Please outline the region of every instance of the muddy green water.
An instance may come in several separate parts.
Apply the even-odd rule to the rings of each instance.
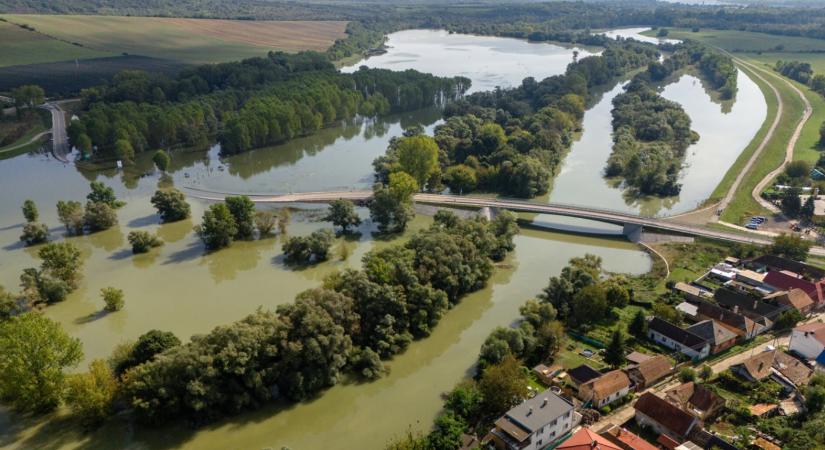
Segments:
[[[53,207],[58,199],[84,199],[90,180],[100,180],[112,186],[127,205],[118,212],[120,226],[109,231],[71,239],[83,250],[85,261],[83,285],[63,303],[49,307],[45,312],[82,341],[86,353],[81,369],[92,359],[107,356],[115,345],[154,328],[172,331],[183,339],[243,317],[258,307],[271,308],[292,300],[296,293],[319,284],[325,275],[344,267],[358,267],[361,256],[373,248],[398,243],[372,240],[372,224],[364,223],[359,239],[346,244],[351,252],[347,261],[333,260],[305,270],[293,270],[283,264],[280,248],[281,237],[238,244],[208,255],[190,228],[198,222],[206,204],[192,199],[193,220],[161,225],[148,200],[159,184],[238,193],[307,191],[369,187],[372,158],[383,153],[390,138],[410,125],[420,124],[430,129],[440,120],[438,110],[426,110],[374,120],[353,120],[281,146],[261,149],[229,158],[220,158],[217,146],[206,151],[173,153],[173,163],[167,181],[153,171],[147,155],[142,155],[135,168],[124,174],[113,169],[83,170],[56,162],[43,155],[31,154],[0,161],[0,285],[16,288],[21,270],[36,264],[35,249],[24,249],[17,241],[22,225],[20,206],[26,197],[37,201],[43,221],[52,226],[52,239],[64,238]],[[446,315],[431,337],[418,342],[390,362],[391,375],[374,383],[337,385],[314,400],[302,404],[272,407],[194,430],[179,426],[148,431],[117,418],[93,434],[82,434],[71,418],[23,418],[0,410],[0,448],[131,448],[256,449],[289,447],[293,449],[381,449],[387,440],[408,428],[426,429],[440,409],[440,395],[472,370],[480,344],[494,326],[511,324],[521,304],[544,288],[548,277],[559,272],[570,257],[591,253],[602,256],[607,270],[641,274],[650,268],[648,256],[626,241],[526,230],[516,238],[517,250],[497,272],[486,288],[468,297]],[[449,75],[467,74],[476,86],[513,85],[526,75],[540,77],[563,71],[574,50],[547,44],[529,44],[516,40],[424,33],[428,36],[445,37],[444,58],[420,69]],[[592,162],[589,178],[604,188],[592,196],[619,190],[604,183],[599,174],[609,151],[609,127],[606,135],[602,125],[609,124],[609,93],[586,116],[584,134],[573,149],[551,195],[554,201],[566,191],[583,191],[582,184],[565,181],[578,157]],[[167,243],[147,255],[131,256],[125,236],[135,229],[156,231]],[[113,285],[126,291],[126,309],[113,314],[103,314],[98,290]],[[289,235],[305,234],[329,224],[317,223],[317,207],[294,212]],[[424,54],[392,36],[389,58],[407,55],[425,60],[440,50],[431,43]],[[471,62],[494,56],[508,64],[491,64],[489,71],[469,67],[457,55],[467,53]],[[409,232],[428,226],[430,218],[418,217]],[[564,200],[598,204],[599,199],[586,195]],[[721,111],[708,100],[707,111]],[[495,69],[509,72],[496,79]],[[510,73],[514,65],[523,71]]]

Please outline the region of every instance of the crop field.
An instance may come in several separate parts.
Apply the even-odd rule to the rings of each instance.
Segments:
[[[20,31],[36,35],[42,38],[31,45],[30,49],[39,50],[38,45],[61,45],[87,52],[96,52],[92,57],[130,54],[194,64],[230,61],[262,55],[269,51],[279,50],[291,52],[303,50],[326,50],[336,39],[345,37],[346,21],[262,21],[105,16],[55,15],[1,15],[8,22],[33,28],[35,33],[16,27]],[[43,53],[50,52],[58,57],[49,61],[64,60],[76,58],[70,52],[57,50],[42,50]],[[10,23],[3,26],[14,27]]]
[[[65,60],[92,58],[112,55],[110,53],[92,50],[74,45],[70,43],[51,38],[6,22],[0,22],[0,67],[41,63]]]

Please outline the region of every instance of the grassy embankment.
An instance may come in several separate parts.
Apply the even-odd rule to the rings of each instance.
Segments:
[[[58,15],[1,15],[3,19],[15,24],[26,24],[38,32],[28,31],[10,24],[3,26],[17,28],[26,38],[30,52],[52,54],[52,59],[26,62],[22,60],[11,64],[68,60],[76,57],[69,49],[81,52],[97,52],[93,55],[80,55],[85,58],[126,54],[146,56],[194,64],[221,62],[265,55],[268,51],[281,50],[291,52],[303,50],[325,50],[337,39],[345,37],[346,21],[260,21],[137,17]],[[5,44],[0,51],[0,60],[7,64]],[[69,43],[78,43],[84,47],[73,46]]]

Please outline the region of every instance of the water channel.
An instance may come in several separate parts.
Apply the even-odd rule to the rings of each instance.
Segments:
[[[296,293],[319,284],[324,276],[343,267],[358,267],[361,256],[373,248],[393,244],[371,239],[372,224],[364,223],[360,238],[347,244],[351,249],[348,261],[330,261],[306,270],[292,270],[282,262],[280,237],[234,244],[228,249],[208,255],[191,230],[207,204],[192,200],[193,220],[161,225],[147,199],[158,186],[171,184],[231,192],[280,192],[369,187],[372,160],[408,125],[421,124],[431,129],[439,120],[438,111],[427,110],[373,120],[353,120],[310,137],[224,159],[216,146],[204,152],[175,153],[168,180],[153,172],[145,154],[127,174],[113,169],[82,170],[56,162],[41,154],[28,154],[0,161],[0,184],[5,188],[0,207],[0,285],[16,288],[21,269],[36,265],[35,250],[22,247],[17,240],[22,228],[20,206],[29,197],[40,205],[41,219],[52,227],[52,237],[62,236],[54,206],[58,199],[83,200],[92,179],[110,184],[127,204],[118,213],[121,227],[72,240],[83,250],[85,278],[80,288],[63,303],[47,307],[46,314],[83,342],[85,357],[79,371],[93,358],[106,357],[115,345],[154,328],[174,332],[183,339],[240,318],[259,307],[270,308],[292,300]],[[116,418],[95,433],[82,433],[71,419],[26,419],[0,411],[0,448],[176,448],[223,449],[227,448],[358,449],[382,448],[385,441],[409,427],[425,429],[440,409],[440,395],[471,371],[480,345],[493,327],[510,324],[522,303],[538,293],[550,275],[558,273],[570,257],[593,253],[603,257],[606,270],[641,274],[649,269],[650,259],[634,245],[621,240],[527,230],[516,238],[517,251],[497,270],[488,287],[469,296],[447,314],[432,334],[389,362],[391,374],[375,383],[338,385],[313,400],[298,405],[277,405],[194,430],[182,426],[148,430]],[[531,44],[518,40],[456,35],[431,31],[413,31],[390,35],[390,52],[363,63],[416,68],[445,75],[469,75],[476,87],[512,86],[527,76],[541,77],[563,72],[575,49],[549,44]],[[599,174],[610,148],[609,104],[619,87],[610,90],[585,116],[584,132],[571,151],[550,195],[552,201],[580,201],[601,206],[602,196],[611,193],[626,209],[639,207],[622,199],[620,190],[605,182]],[[701,114],[722,114],[720,108],[688,77],[665,89],[665,95],[683,101],[704,141],[713,130],[698,128]],[[131,256],[125,236],[134,228],[157,232],[167,244],[147,255]],[[102,314],[98,290],[113,285],[126,291],[126,309],[113,314]],[[317,222],[318,210],[310,209],[294,213],[289,235],[304,234],[329,225]],[[691,170],[725,164],[726,159],[703,162],[724,149],[725,158],[736,158],[737,149],[726,147],[695,152]],[[703,187],[690,197],[694,202],[716,182],[696,176]],[[758,115],[742,116],[737,127],[762,124]],[[429,217],[417,217],[409,232],[428,226]],[[468,68],[467,63],[495,57],[497,62]],[[743,81],[731,114],[743,99]],[[693,180],[686,175],[685,191]]]

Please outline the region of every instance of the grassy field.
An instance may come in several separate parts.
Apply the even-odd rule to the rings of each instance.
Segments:
[[[1,15],[3,19],[15,24],[24,24],[35,29],[37,34],[17,27],[20,31],[39,36],[39,40],[29,44],[32,51],[53,55],[52,62],[82,57],[106,56],[125,54],[140,55],[195,64],[227,61],[262,55],[271,50],[295,51],[306,50],[326,50],[336,39],[345,37],[346,21],[305,21],[297,22],[135,17],[56,15]],[[95,54],[88,56],[73,56],[68,49],[77,49]],[[59,42],[61,49],[43,50],[38,46],[56,46]],[[5,45],[6,39],[0,52],[0,60],[4,60]],[[77,47],[68,43],[78,43],[84,47]]]
[[[802,37],[771,35],[762,33],[732,30],[702,30],[695,33],[687,29],[668,28],[669,32],[668,38],[679,39],[693,39],[737,53],[765,53],[802,52],[825,51],[825,40],[821,40]],[[648,31],[643,34],[655,37],[656,31]]]
[[[0,66],[1,67],[49,62],[61,60],[92,58],[111,55],[110,53],[88,49],[48,37],[6,22],[0,22]]]

